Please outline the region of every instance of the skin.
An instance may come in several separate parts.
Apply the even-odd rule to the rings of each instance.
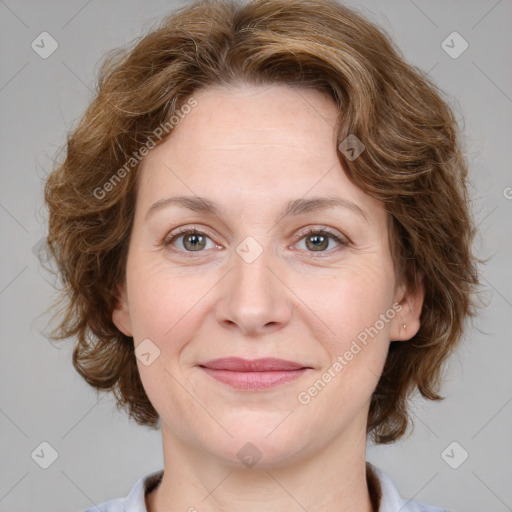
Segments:
[[[390,252],[385,207],[350,182],[339,160],[334,126],[337,114],[335,103],[319,92],[282,85],[260,86],[239,85],[204,89],[193,94],[198,103],[165,142],[153,149],[142,162],[126,271],[126,282],[119,286],[119,300],[112,316],[116,326],[127,336],[133,336],[135,347],[147,338],[161,353],[148,367],[137,360],[142,383],[161,420],[164,455],[164,477],[160,486],[146,497],[148,512],[175,510],[258,512],[318,510],[329,512],[372,511],[365,470],[367,418],[370,400],[382,371],[390,342],[410,340],[418,330],[423,291],[412,294],[397,280]],[[239,391],[210,377],[197,363],[231,355],[245,358],[278,357],[313,367],[297,380],[263,391]],[[364,329],[374,325],[380,316],[394,307],[402,308],[306,406],[296,399],[326,372]],[[365,212],[366,220],[349,208],[334,208],[279,219],[279,213],[290,199],[336,196],[355,203]],[[203,196],[220,205],[221,217],[172,205],[156,209],[145,219],[147,210],[159,200],[178,195]],[[170,245],[164,243],[178,227],[194,227],[208,234],[196,251],[190,248],[191,235],[177,234]],[[263,253],[249,264],[236,250],[247,236],[256,240]],[[315,234],[301,235],[304,228],[330,228],[346,245],[334,241],[315,244]],[[252,467],[245,466],[236,454],[249,442],[256,446],[262,458]]]

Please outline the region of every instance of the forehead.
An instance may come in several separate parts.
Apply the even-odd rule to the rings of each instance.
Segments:
[[[278,153],[291,153],[298,158],[312,158],[324,162],[335,156],[336,138],[334,130],[337,114],[337,108],[330,98],[316,90],[300,89],[284,85],[257,86],[251,85],[217,86],[199,90],[193,96],[197,103],[180,121],[167,141],[156,148],[146,157],[144,165],[170,152],[182,161],[191,161],[210,156],[233,159],[247,160],[248,156],[257,155],[264,160],[269,152],[274,159]]]
[[[222,140],[228,132],[233,142],[250,143],[255,139],[263,141],[267,138],[275,138],[276,142],[283,141],[290,135],[294,138],[311,138],[312,130],[321,129],[321,133],[328,136],[328,142],[335,141],[334,126],[338,112],[336,105],[327,95],[319,91],[280,84],[271,85],[242,85],[226,87],[220,86],[203,89],[194,94],[198,103],[188,123],[197,130],[199,135],[206,130],[215,141],[222,144]],[[234,133],[230,130],[235,125],[245,128]]]
[[[144,202],[156,201],[171,193],[208,197],[219,203],[238,200],[242,203],[272,206],[305,196],[339,195],[354,202],[364,203],[367,207],[380,209],[378,203],[349,181],[337,154],[337,135],[334,130],[338,114],[337,106],[329,97],[319,91],[282,85],[260,86],[242,86],[232,87],[215,87],[199,90],[193,96],[198,103],[182,119],[169,138],[149,153],[142,163],[139,192]]]

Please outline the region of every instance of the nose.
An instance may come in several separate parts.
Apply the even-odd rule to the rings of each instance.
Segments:
[[[291,315],[290,291],[280,274],[278,266],[269,251],[264,251],[253,261],[245,259],[236,252],[233,256],[233,268],[226,277],[216,309],[217,320],[225,328],[236,330],[247,336],[256,336],[273,332],[282,328],[289,323]]]

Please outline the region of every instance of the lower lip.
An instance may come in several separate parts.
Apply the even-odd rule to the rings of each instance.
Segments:
[[[242,372],[223,370],[218,370],[202,367],[204,371],[217,380],[229,385],[236,389],[249,390],[261,390],[271,388],[295,380],[304,374],[309,369],[305,368],[296,370],[278,371]]]

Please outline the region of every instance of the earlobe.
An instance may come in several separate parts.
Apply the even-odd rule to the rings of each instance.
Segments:
[[[420,280],[413,291],[408,287],[401,286],[402,293],[397,301],[400,307],[400,309],[394,319],[391,329],[390,337],[391,341],[407,341],[413,338],[419,330],[421,324],[420,320],[424,299],[425,292],[423,280]]]
[[[112,314],[112,320],[114,324],[121,332],[127,336],[133,336],[131,325],[130,311],[126,292],[126,288],[124,284],[116,286],[117,291],[116,296],[117,299]]]

